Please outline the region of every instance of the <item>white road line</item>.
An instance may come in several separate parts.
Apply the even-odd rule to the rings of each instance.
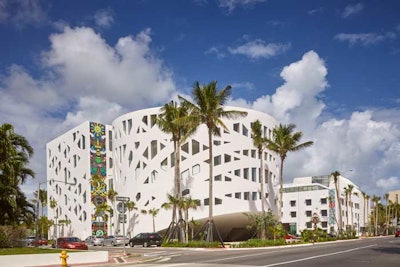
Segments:
[[[367,246],[351,249],[348,250],[335,252],[326,254],[309,257],[306,258],[289,261],[277,263],[261,266],[264,267],[268,267],[281,265],[293,263],[310,260],[318,258],[326,257],[334,255],[348,253],[352,251],[358,250],[374,246],[377,246],[375,245],[371,245]]]
[[[338,252],[321,255],[316,256],[312,257],[285,262],[278,263],[262,266],[263,267],[275,266],[280,265],[287,264],[289,263],[303,261],[311,259],[316,258],[327,256],[344,253],[350,252],[356,250],[362,249],[374,246],[377,246],[375,245],[368,245],[370,246],[361,247],[344,251],[340,251]],[[201,261],[204,263],[217,262],[235,259],[242,258],[251,257],[268,254],[274,253],[277,251],[271,251],[269,252],[265,252],[261,253],[244,255],[240,256],[231,257],[223,258],[213,260]]]

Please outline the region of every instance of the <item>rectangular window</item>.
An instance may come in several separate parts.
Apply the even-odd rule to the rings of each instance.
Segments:
[[[252,192],[252,200],[257,200],[257,198],[258,192]]]
[[[327,210],[321,210],[321,216],[327,216],[328,213]]]
[[[321,198],[321,204],[327,204],[327,198]]]
[[[217,166],[221,164],[221,156],[220,155],[215,157],[214,158],[214,166]]]
[[[312,222],[306,222],[306,227],[308,228],[312,228]]]
[[[244,179],[249,179],[249,169],[248,168],[244,168],[243,172],[244,174]]]
[[[312,211],[306,211],[306,217],[311,217],[312,215]]]
[[[236,200],[237,199],[241,199],[241,192],[236,192],[235,195]]]
[[[294,200],[290,201],[290,205],[291,207],[295,207],[296,206],[296,202],[297,201]]]
[[[321,222],[322,229],[323,228],[327,228],[328,226],[328,222],[324,221],[325,222]]]
[[[306,203],[307,206],[311,206],[312,202],[311,199],[306,199],[305,203]]]
[[[291,213],[290,211],[290,216],[293,218],[297,217],[296,216],[296,212],[292,211]]]
[[[244,192],[244,200],[249,200],[249,192]]]
[[[257,168],[252,168],[252,174],[251,172],[252,181],[255,182],[257,181]]]

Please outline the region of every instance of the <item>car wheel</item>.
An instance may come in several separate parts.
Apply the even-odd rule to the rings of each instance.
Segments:
[[[148,247],[149,246],[147,242],[144,242],[143,245],[143,247]]]
[[[134,247],[134,243],[132,242],[130,242],[130,246],[133,247]]]
[[[111,242],[111,246],[115,246],[114,242]]]

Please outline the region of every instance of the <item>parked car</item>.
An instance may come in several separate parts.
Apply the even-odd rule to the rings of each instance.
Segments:
[[[106,237],[105,236],[103,243],[105,245],[117,246],[118,245],[128,245],[129,243],[129,239],[128,237],[124,237],[121,235],[110,235]]]
[[[47,246],[48,244],[48,240],[44,238],[40,238],[33,240],[31,244],[34,246]]]
[[[296,236],[291,234],[287,234],[284,236],[286,243],[288,243],[297,242],[301,240]]]
[[[57,238],[57,246],[54,242],[53,247],[68,249],[71,249],[88,250],[88,246],[86,245],[84,241],[83,241],[77,237],[60,237],[62,238]]]
[[[162,242],[162,237],[157,233],[139,233],[139,234],[129,240],[129,243],[131,247],[135,246],[136,245],[141,245],[144,247],[148,247],[152,245],[161,246]]]
[[[33,242],[35,241],[36,237],[34,236],[27,236],[25,240],[26,246],[33,246],[34,244]]]
[[[104,244],[104,238],[102,237],[90,236],[85,239],[85,244],[89,245],[98,246],[103,246]]]
[[[396,229],[395,233],[395,237],[400,237],[400,229]]]

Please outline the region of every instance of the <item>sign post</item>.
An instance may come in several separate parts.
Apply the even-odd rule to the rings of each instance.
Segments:
[[[125,231],[126,215],[127,208],[126,206],[126,202],[130,201],[130,198],[128,197],[117,196],[116,199],[117,201],[121,201],[117,204],[117,209],[120,214],[118,215],[118,219],[119,221],[122,216],[123,235],[123,254],[126,255],[125,241],[126,239]]]

